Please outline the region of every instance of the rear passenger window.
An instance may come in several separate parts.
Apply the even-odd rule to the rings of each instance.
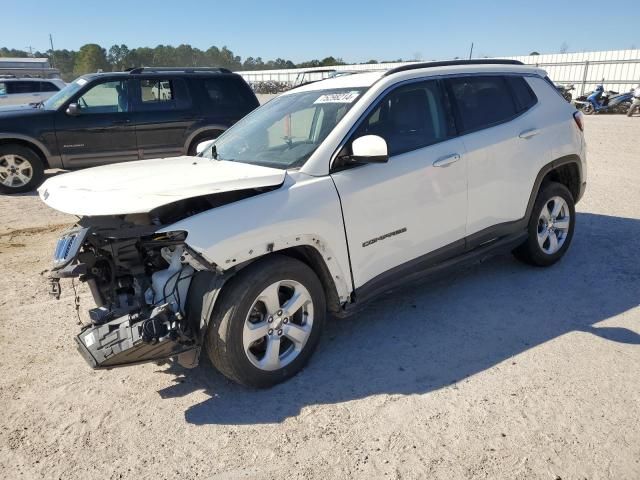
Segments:
[[[189,107],[191,103],[186,85],[181,79],[152,79],[140,79],[141,111],[158,110],[167,110],[184,109]]]
[[[516,101],[518,112],[522,112],[527,110],[537,103],[537,98],[525,78],[517,76],[507,76],[505,78],[512,91]]]
[[[389,154],[391,156],[428,146],[448,138],[451,132],[449,120],[443,105],[442,93],[436,81],[425,81],[400,87],[388,94],[367,117],[357,130],[354,139],[366,135],[378,135],[386,140]]]
[[[462,130],[467,132],[489,127],[507,120],[515,116],[517,112],[515,104],[504,77],[500,76],[476,76],[455,78],[448,80],[460,118]]]

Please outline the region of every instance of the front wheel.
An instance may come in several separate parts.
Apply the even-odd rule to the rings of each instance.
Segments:
[[[526,263],[537,266],[549,266],[557,262],[565,253],[571,242],[575,225],[575,203],[572,195],[565,185],[553,182],[544,185],[537,197],[528,225],[528,239],[513,252],[518,259]]]
[[[248,386],[259,388],[269,387],[288,379],[302,369],[309,359],[317,344],[324,325],[326,310],[324,291],[318,277],[306,264],[285,256],[274,254],[257,261],[241,271],[226,284],[212,314],[207,332],[206,347],[213,365],[223,374],[235,382]]]
[[[6,194],[19,193],[23,193],[31,191],[38,187],[44,178],[44,166],[42,160],[34,151],[27,147],[16,144],[0,145],[0,192]]]

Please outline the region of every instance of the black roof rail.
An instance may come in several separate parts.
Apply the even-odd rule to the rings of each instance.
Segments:
[[[203,72],[228,73],[232,73],[231,70],[225,68],[219,67],[135,67],[137,68],[127,69],[128,73],[133,74],[149,73],[162,72],[173,72],[196,73]]]
[[[474,60],[457,60],[445,61],[423,62],[404,65],[390,69],[383,75],[386,76],[400,72],[417,69],[448,66],[467,65],[525,65],[520,61],[516,60],[498,59],[478,59]]]

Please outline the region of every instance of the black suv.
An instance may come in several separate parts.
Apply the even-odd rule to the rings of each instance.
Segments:
[[[74,169],[124,161],[194,154],[198,143],[215,138],[227,128],[259,105],[257,98],[242,77],[223,68],[137,68],[127,72],[103,73],[90,74],[80,77],[52,97],[38,104],[0,107],[0,193],[15,193],[31,191],[41,183],[45,168]]]

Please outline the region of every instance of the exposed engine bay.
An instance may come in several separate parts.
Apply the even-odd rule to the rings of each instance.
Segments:
[[[61,297],[60,279],[77,278],[88,286],[96,305],[88,311],[90,323],[84,325],[76,340],[79,351],[93,368],[110,368],[176,357],[184,366],[195,367],[201,342],[200,306],[188,305],[189,290],[195,276],[202,276],[200,284],[211,283],[211,278],[224,276],[212,265],[185,244],[186,232],[179,231],[159,233],[163,226],[221,204],[259,193],[253,189],[186,200],[164,206],[147,214],[135,214],[118,216],[82,217],[77,225],[59,239],[55,250],[53,270],[50,275],[51,293],[57,298]],[[201,300],[207,288],[200,288],[195,298]]]

